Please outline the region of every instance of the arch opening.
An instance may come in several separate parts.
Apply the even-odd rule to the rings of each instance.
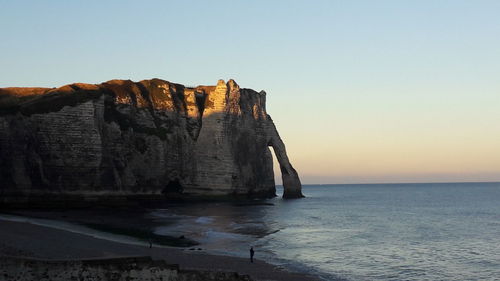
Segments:
[[[301,183],[297,173],[289,161],[284,145],[280,139],[277,144],[272,140],[268,143],[268,147],[273,148],[270,149],[273,156],[273,171],[277,171],[278,166],[281,174],[281,183],[283,187],[283,192],[282,197],[285,199],[301,198],[304,197],[301,190]],[[275,182],[280,182],[277,176],[276,172],[274,172]]]

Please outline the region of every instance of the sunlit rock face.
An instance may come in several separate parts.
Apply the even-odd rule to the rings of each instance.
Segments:
[[[7,201],[10,195],[31,196],[53,194],[116,195],[162,195],[179,194],[186,197],[222,196],[263,198],[275,196],[272,157],[269,147],[273,147],[281,168],[285,189],[284,198],[302,197],[299,177],[289,161],[282,141],[265,107],[266,93],[241,88],[232,80],[226,83],[220,79],[216,86],[200,86],[192,88],[158,79],[135,82],[124,80],[113,80],[98,85],[74,84],[52,89],[44,88],[0,88],[0,200]]]

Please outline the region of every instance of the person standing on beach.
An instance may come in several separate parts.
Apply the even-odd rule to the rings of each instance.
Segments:
[[[251,263],[253,263],[253,259],[255,251],[254,252],[253,245],[250,249],[250,259]]]

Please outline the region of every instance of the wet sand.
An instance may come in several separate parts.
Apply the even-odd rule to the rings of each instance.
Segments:
[[[150,248],[146,245],[133,245],[95,238],[91,236],[58,229],[21,222],[16,222],[0,220],[0,255],[59,260],[64,259],[78,259],[137,256],[150,256],[154,259],[162,259],[171,264],[178,264],[181,269],[191,269],[225,271],[237,272],[241,274],[247,274],[256,280],[288,280],[292,281],[315,280],[321,280],[316,277],[298,273],[293,273],[277,267],[258,259],[258,251],[254,263],[250,263],[249,259],[234,257],[207,254],[202,252],[170,247],[164,247],[154,246]]]

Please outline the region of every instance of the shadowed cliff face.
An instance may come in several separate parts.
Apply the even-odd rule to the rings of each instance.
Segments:
[[[135,82],[124,80],[113,80],[98,85],[74,84],[52,89],[40,88],[0,88],[0,199],[7,202],[14,194],[20,198],[47,194],[112,195],[162,195],[181,194],[188,197],[219,196],[264,198],[275,196],[272,159],[269,147],[273,148],[280,164],[285,189],[284,198],[302,198],[300,181],[286,154],[285,147],[265,109],[265,92],[256,92],[250,89],[242,89],[231,79],[227,84],[221,80],[214,86],[201,86],[191,88],[157,79]]]

